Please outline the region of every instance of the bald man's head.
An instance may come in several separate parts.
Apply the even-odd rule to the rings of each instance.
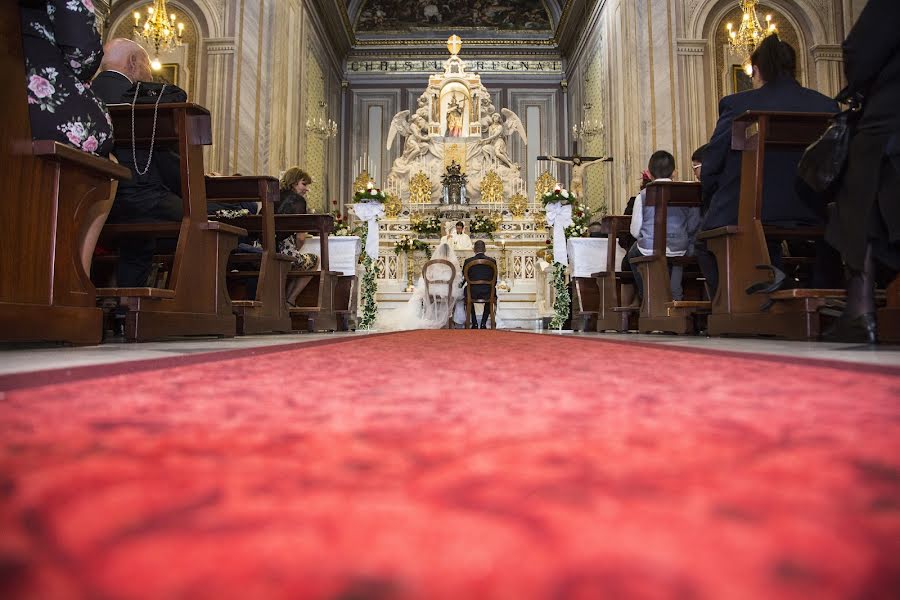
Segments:
[[[138,44],[125,38],[114,38],[105,44],[103,59],[101,65],[101,71],[110,70],[120,71],[133,81],[152,81],[152,76],[150,64],[150,58],[146,50]]]

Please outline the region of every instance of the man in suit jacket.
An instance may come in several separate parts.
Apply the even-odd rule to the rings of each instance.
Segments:
[[[475,255],[465,260],[463,267],[463,273],[466,273],[466,266],[470,263],[476,260],[487,260],[494,264],[492,267],[487,265],[474,265],[468,272],[469,279],[476,280],[491,280],[497,272],[497,265],[495,259],[485,255],[486,246],[483,240],[477,240],[474,244]],[[486,284],[471,285],[471,297],[477,300],[488,300],[491,296],[491,286]],[[480,328],[485,329],[491,310],[491,303],[487,301],[484,304],[484,311],[482,315]],[[471,329],[477,329],[476,317],[474,309],[471,315]]]
[[[838,103],[820,93],[803,87],[796,81],[796,55],[793,48],[773,34],[764,40],[751,57],[754,89],[724,97],[719,104],[719,119],[711,139],[704,152],[702,164],[702,183],[704,202],[708,207],[701,224],[701,231],[737,224],[741,171],[741,152],[731,148],[733,120],[748,110],[837,113]],[[814,208],[815,202],[812,198],[801,198],[795,189],[796,171],[802,152],[767,149],[766,153],[762,219],[764,223],[788,227],[823,225],[822,215]],[[707,281],[711,297],[715,294],[718,280],[718,271],[715,259],[701,240],[697,248],[698,261]],[[780,259],[780,254],[773,261]]]
[[[179,156],[175,152],[154,150],[148,171],[142,175],[137,172],[135,164],[143,170],[150,156],[148,149],[139,149],[133,154],[131,144],[116,147],[115,154],[117,161],[131,170],[132,180],[120,182],[108,221],[112,223],[124,223],[166,221],[180,221],[183,216]],[[99,73],[92,83],[91,89],[105,104],[132,103],[134,98],[127,93],[137,81],[152,81],[149,55],[142,47],[131,40],[116,38],[106,44]],[[120,287],[145,287],[151,269],[152,257],[156,245],[153,239],[137,238],[120,240],[120,256],[117,273],[117,282]]]

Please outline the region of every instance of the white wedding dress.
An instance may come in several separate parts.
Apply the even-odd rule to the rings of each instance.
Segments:
[[[389,311],[379,311],[376,322],[376,329],[383,330],[439,329],[446,327],[449,317],[448,310],[453,311],[456,322],[464,322],[464,308],[461,301],[463,291],[460,285],[462,280],[461,269],[456,266],[451,287],[451,297],[449,302],[434,302],[426,292],[424,278],[420,276],[408,302],[397,309]],[[442,242],[434,252],[432,259],[444,259],[455,265],[459,264],[456,254],[448,244]],[[446,281],[450,279],[450,269],[446,265],[430,265],[428,273],[430,280],[441,280]],[[441,291],[446,290],[445,284],[438,286]]]

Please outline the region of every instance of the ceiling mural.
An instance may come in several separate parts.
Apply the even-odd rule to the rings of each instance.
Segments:
[[[542,0],[364,0],[355,25],[356,32],[412,31],[425,28],[432,29],[449,29],[474,28],[504,31],[551,31],[551,20]]]

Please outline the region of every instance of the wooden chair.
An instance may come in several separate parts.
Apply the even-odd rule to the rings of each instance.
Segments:
[[[220,203],[261,202],[260,214],[254,216],[254,230],[258,227],[262,253],[243,253],[230,255],[227,278],[230,283],[251,278],[256,279],[256,297],[232,301],[232,307],[237,319],[237,333],[242,334],[255,334],[277,332],[288,332],[292,330],[291,319],[285,299],[285,285],[292,261],[291,257],[277,252],[274,216],[274,205],[279,199],[279,186],[277,178],[262,176],[237,176],[233,177],[206,177],[207,201]],[[236,290],[229,286],[230,294],[233,298]]]
[[[426,295],[431,303],[436,306],[439,310],[444,310],[445,304],[448,315],[447,322],[447,329],[453,329],[453,286],[457,271],[457,266],[450,261],[443,259],[433,259],[426,262],[422,268],[422,277],[424,281]],[[448,278],[446,270],[439,279],[432,279],[431,271],[438,266],[442,266],[449,269],[449,276]],[[444,294],[442,289],[446,284],[446,294]]]
[[[25,69],[19,10],[16,2],[2,2],[0,6],[0,30],[4,51],[0,56],[0,64],[8,81],[0,90],[3,112],[0,118],[0,179],[3,183],[4,197],[0,204],[0,341],[47,341],[97,345],[102,339],[102,310],[96,307],[96,292],[85,266],[85,258],[93,253],[96,237],[90,234],[106,219],[110,206],[112,179],[130,179],[129,169],[107,160],[50,140],[33,141],[27,101]]]
[[[295,301],[295,307],[289,308],[293,330],[322,331],[332,331],[338,328],[334,301],[335,287],[340,274],[329,269],[328,238],[333,226],[333,219],[332,215],[310,214],[276,214],[274,217],[275,233],[312,233],[318,235],[320,243],[319,271],[304,271],[292,270],[287,273],[288,279],[299,279],[305,285]],[[260,216],[250,216],[220,220],[252,232],[262,232],[263,222]]]
[[[611,215],[603,218],[601,222],[601,232],[607,234],[608,245],[606,270],[592,274],[598,288],[599,294],[597,322],[597,330],[601,332],[608,331],[626,332],[637,327],[639,307],[623,307],[621,299],[621,286],[634,283],[633,273],[629,271],[620,271],[620,266],[617,262],[616,251],[619,239],[625,236],[629,232],[631,217],[626,215]]]
[[[693,256],[666,257],[667,215],[669,207],[700,208],[702,193],[700,184],[692,182],[652,182],[647,187],[644,201],[646,206],[655,208],[654,215],[653,254],[630,259],[633,268],[639,269],[643,280],[643,297],[640,313],[639,332],[648,333],[658,331],[679,334],[694,333],[702,327],[702,317],[710,312],[710,301],[672,301],[669,264],[676,264],[686,268],[697,266],[696,260]]]
[[[470,327],[472,316],[474,309],[474,304],[478,303],[483,304],[490,301],[490,316],[491,329],[496,329],[496,313],[498,301],[496,287],[498,274],[496,262],[486,259],[475,259],[464,264],[463,277],[466,283],[465,294],[466,318],[466,328]],[[493,271],[491,279],[485,280],[476,280],[470,279],[469,274],[471,268],[482,265],[491,267]],[[490,293],[489,298],[485,300],[471,298],[471,285],[490,285]]]
[[[741,189],[737,225],[717,228],[699,234],[697,239],[705,239],[710,250],[716,256],[719,272],[719,285],[712,303],[709,321],[709,335],[757,335],[801,339],[816,339],[821,331],[819,310],[824,307],[828,299],[845,297],[845,290],[790,289],[767,293],[748,293],[748,288],[761,281],[774,280],[766,239],[798,239],[809,240],[821,238],[824,232],[821,227],[781,228],[762,225],[764,166],[767,147],[782,150],[803,149],[822,135],[832,115],[825,113],[787,113],[750,111],[734,120],[731,148],[742,151]],[[792,181],[782,185],[793,185]]]
[[[116,145],[131,148],[133,138],[137,147],[149,148],[152,138],[156,149],[174,149],[179,153],[181,164],[181,196],[183,200],[184,216],[180,222],[109,224],[104,227],[101,239],[114,239],[124,236],[177,237],[178,241],[167,288],[144,287],[136,288],[98,288],[97,295],[105,297],[117,297],[128,309],[124,334],[129,341],[142,341],[169,337],[199,335],[233,337],[236,331],[236,320],[226,286],[226,271],[230,252],[237,246],[237,237],[247,235],[246,231],[220,222],[208,221],[202,146],[212,143],[210,113],[205,108],[191,103],[159,104],[158,117],[154,118],[155,105],[137,105],[134,111],[134,131],[132,131],[132,107],[128,105],[108,105],[114,127]]]

